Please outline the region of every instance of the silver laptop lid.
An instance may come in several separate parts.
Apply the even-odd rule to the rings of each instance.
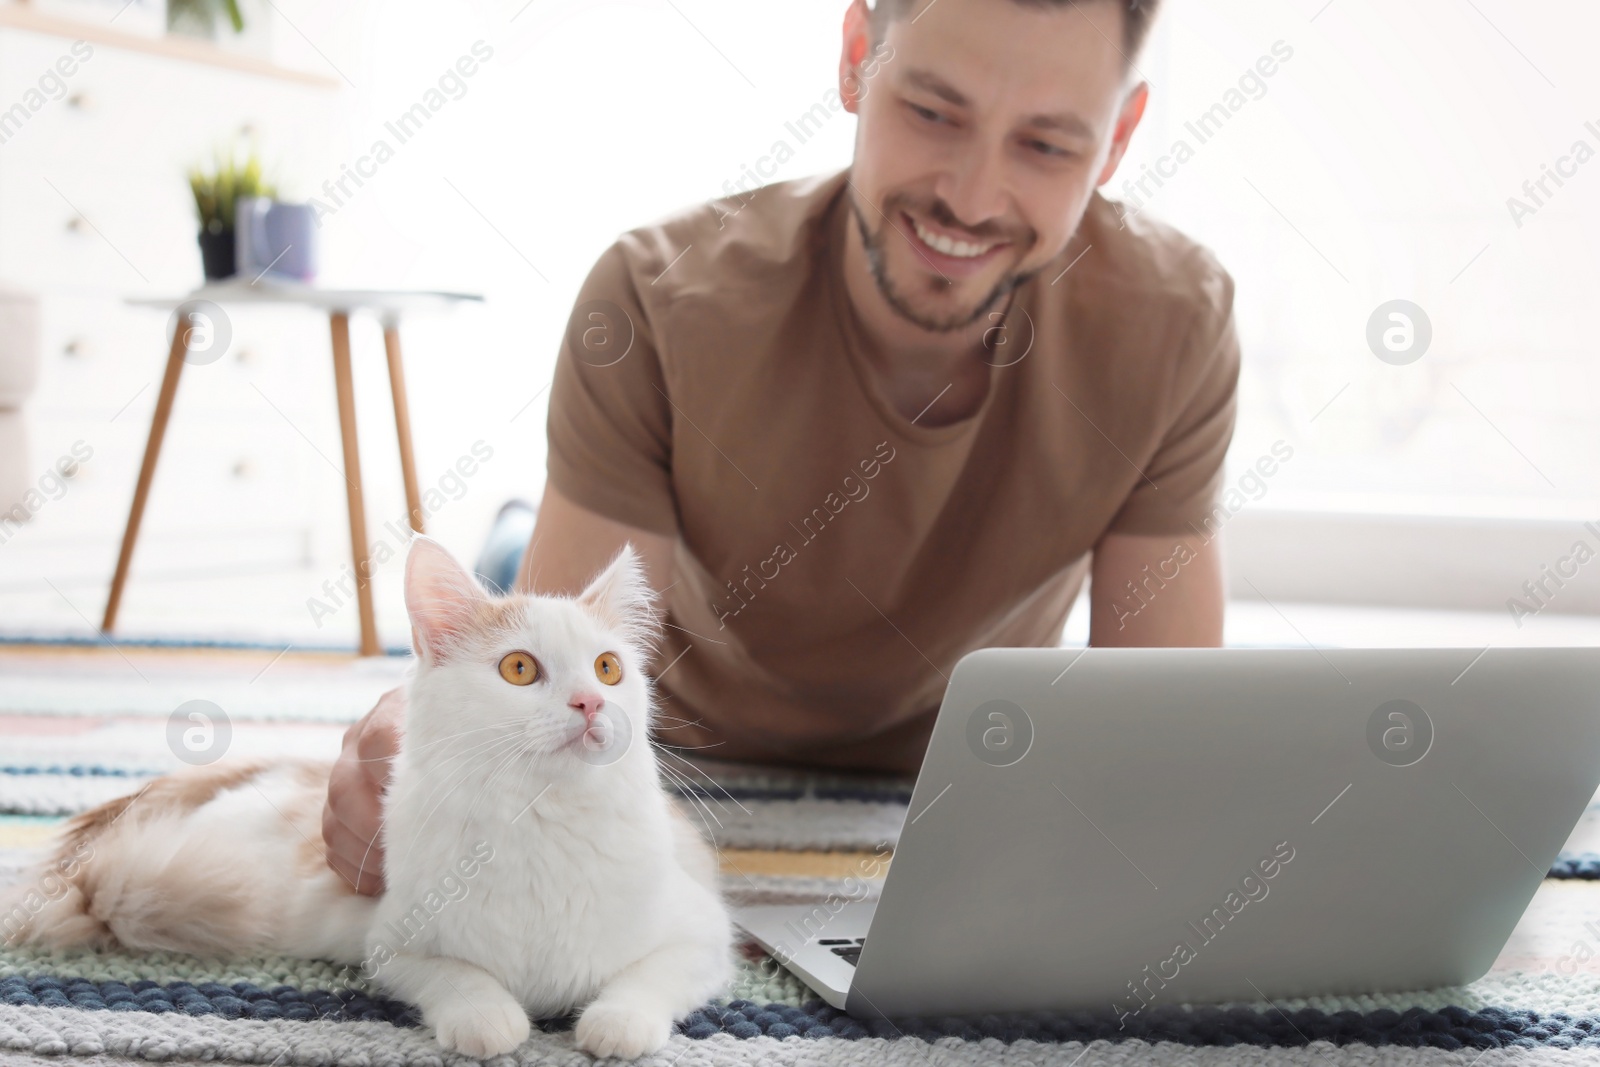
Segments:
[[[848,998],[857,1015],[1091,1007],[1135,1014],[1154,1004],[1434,987],[1474,980],[1491,965],[1600,782],[1600,649],[1402,649],[985,649],[962,658],[952,675]]]

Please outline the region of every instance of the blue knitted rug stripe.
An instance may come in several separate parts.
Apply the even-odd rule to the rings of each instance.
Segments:
[[[1558,857],[1548,875],[1550,878],[1565,879],[1600,880],[1600,854],[1589,852],[1571,853],[1563,852]]]
[[[286,642],[272,641],[185,638],[150,636],[119,636],[114,646],[105,637],[62,632],[51,634],[28,634],[0,633],[0,645],[54,648],[60,646],[79,647],[247,650],[280,651]],[[359,651],[356,644],[336,641],[301,643],[297,640],[295,647],[297,652],[325,653],[347,657]],[[392,657],[409,657],[412,651],[408,646],[390,645],[383,648],[384,655]]]
[[[835,786],[822,784],[791,788],[730,785],[713,788],[697,785],[671,785],[679,795],[692,795],[708,799],[777,800],[807,797],[826,799],[909,805],[913,787],[909,783],[903,786],[875,786],[863,787]],[[27,777],[45,776],[139,778],[157,776],[165,771],[155,768],[120,767],[90,764],[53,765],[0,765],[0,775]]]
[[[710,800],[794,800],[806,797],[835,800],[848,800],[870,803],[909,805],[912,787],[858,787],[819,785],[789,788],[730,785],[716,788],[695,785],[669,784],[670,788],[682,796],[692,795]],[[122,779],[155,777],[165,772],[158,769],[75,764],[69,765],[29,766],[0,765],[0,775],[23,777],[117,778]]]
[[[709,1005],[676,1024],[673,1031],[698,1040],[724,1033],[736,1038],[783,1037],[862,1039],[866,1037],[1019,1041],[1050,1043],[1142,1040],[1202,1046],[1300,1047],[1319,1040],[1334,1044],[1453,1049],[1600,1047],[1600,1016],[1548,1013],[1504,1007],[1423,1009],[1326,1012],[1309,1008],[1288,1012],[1199,1006],[1152,1008],[1124,1026],[1110,1010],[859,1021],[817,999],[799,1006],[736,1000]],[[7,1005],[265,1020],[386,1022],[399,1026],[419,1026],[414,1010],[400,1002],[351,990],[302,990],[285,984],[267,990],[251,984],[111,982],[42,976],[0,978],[0,1002]],[[544,1020],[539,1027],[549,1033],[570,1029],[573,1019]]]
[[[83,777],[110,777],[123,778],[155,776],[163,772],[156,769],[148,769],[76,764],[72,765],[22,766],[7,765],[0,766],[0,774],[14,776],[60,776]]]

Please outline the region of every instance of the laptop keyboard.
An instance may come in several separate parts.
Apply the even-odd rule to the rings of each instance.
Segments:
[[[848,939],[844,938],[825,938],[819,939],[818,944],[829,946],[831,951],[853,966],[857,965],[865,938]]]

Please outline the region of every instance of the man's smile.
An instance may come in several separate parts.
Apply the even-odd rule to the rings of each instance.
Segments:
[[[947,277],[963,277],[978,273],[990,265],[1011,243],[1007,241],[991,239],[981,240],[918,219],[903,210],[900,214],[903,230],[919,255],[939,273]]]

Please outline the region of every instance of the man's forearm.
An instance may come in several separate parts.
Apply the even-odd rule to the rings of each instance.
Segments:
[[[673,539],[619,523],[575,504],[553,487],[547,484],[531,541],[522,561],[516,581],[516,591],[548,595],[573,595],[612,560],[625,543],[631,543],[641,556],[652,589],[659,593],[672,583]]]

